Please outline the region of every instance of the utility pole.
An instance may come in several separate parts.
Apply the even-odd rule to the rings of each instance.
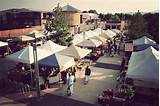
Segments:
[[[38,99],[40,99],[40,92],[39,79],[39,69],[37,57],[37,48],[36,41],[33,45],[33,52],[34,62],[34,66],[36,79],[36,83],[37,95]],[[36,39],[35,38],[35,40],[36,40]]]

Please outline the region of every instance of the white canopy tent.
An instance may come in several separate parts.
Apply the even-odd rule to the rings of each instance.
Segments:
[[[28,46],[23,49],[17,52],[7,56],[6,58],[14,61],[19,62],[30,64],[34,63],[33,46],[32,48],[32,46]],[[40,60],[46,57],[51,55],[52,53],[52,52],[45,50],[44,50],[37,48],[37,56],[38,60]]]
[[[121,31],[117,29],[113,29],[111,30],[117,34],[120,34],[121,32]]]
[[[103,43],[104,43],[106,42],[106,38],[105,38],[101,36],[95,36],[88,39],[94,39],[102,42]]]
[[[9,43],[0,41],[0,47],[7,46],[8,44]]]
[[[75,64],[74,59],[74,58],[67,56],[56,53],[54,54],[53,54],[39,61],[39,64],[48,66],[58,68],[60,68],[60,71],[66,70],[67,69],[73,65]]]
[[[141,45],[145,44],[156,45],[156,42],[152,40],[145,36],[142,37],[138,39],[134,40],[133,39],[133,44],[134,46]]]
[[[29,36],[23,35],[16,38],[20,39],[18,40],[25,41],[31,41],[35,39],[35,38]]]
[[[137,81],[138,80],[144,82],[142,81],[149,83],[147,86],[152,87],[156,84],[158,84],[159,79],[158,74],[159,76],[159,52],[152,47],[150,47],[142,51],[137,52],[133,52],[131,56],[131,58],[129,62],[128,70],[126,76],[126,77],[131,78]]]
[[[117,35],[116,34],[116,33],[108,29],[103,31],[105,32],[104,33],[110,37],[111,38],[112,38]]]
[[[75,45],[83,41],[84,38],[83,37],[82,33],[78,34],[77,34],[73,36],[73,40],[72,41],[73,45]]]
[[[99,28],[96,29],[92,31],[96,32],[99,36],[103,31],[103,29]]]
[[[45,37],[45,34],[38,32],[40,31],[34,30],[30,32],[26,35],[34,38],[40,38]]]
[[[89,40],[84,40],[84,41],[77,44],[76,43],[77,46],[89,48],[90,46],[92,48],[100,46],[102,43],[103,42],[93,39],[87,39]]]
[[[57,44],[50,40],[46,42],[42,45],[38,47],[38,48],[50,51],[53,53],[55,53],[67,48],[67,46],[62,46]]]
[[[64,55],[69,56],[80,59],[84,57],[90,53],[92,51],[87,49],[82,48],[72,45],[71,46],[59,52],[60,54]]]

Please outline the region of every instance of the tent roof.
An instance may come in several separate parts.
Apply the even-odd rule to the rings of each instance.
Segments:
[[[59,52],[61,54],[69,56],[80,59],[84,57],[91,52],[91,50],[85,49],[72,45],[71,46]]]
[[[133,44],[134,46],[139,45],[148,44],[152,45],[156,45],[156,42],[152,40],[145,36],[142,37],[138,39],[134,40],[133,39]]]
[[[77,9],[70,5],[65,5],[67,6],[62,7],[62,11],[65,12],[79,12],[81,11]]]
[[[39,64],[48,66],[58,68],[62,69],[60,70],[62,71],[69,68],[70,67],[75,64],[74,59],[74,58],[63,55],[56,53],[54,54],[53,54],[39,61]]]
[[[7,46],[8,44],[9,43],[0,41],[0,47]]]
[[[83,41],[83,37],[82,33],[78,34],[77,34],[73,36],[73,40],[72,41],[73,45],[74,45]]]
[[[19,62],[30,64],[34,63],[33,48],[32,46],[28,46],[23,49],[17,52],[7,56],[8,59]],[[48,51],[37,48],[37,56],[38,60],[42,59],[52,54],[50,51]]]
[[[18,39],[20,39],[22,41],[27,41],[34,40],[34,38],[29,36],[23,35],[21,36],[19,36]]]
[[[46,36],[44,34],[39,32],[40,31],[34,30],[30,32],[26,35],[34,38],[38,38]]]
[[[117,29],[112,29],[112,31],[118,34],[122,32],[121,31]]]
[[[93,39],[87,39],[89,40],[84,40],[84,41],[77,44],[77,46],[84,47],[82,46],[87,47],[97,47],[101,45],[102,43],[103,42]]]
[[[91,37],[90,39],[94,39],[102,42],[106,42],[106,38],[105,38],[101,36],[93,36],[95,37]]]
[[[105,32],[103,33],[107,34],[110,38],[112,38],[117,35],[116,34],[116,33],[108,29],[103,31]]]
[[[48,50],[53,52],[51,53],[55,53],[67,48],[66,46],[62,46],[57,44],[50,40],[46,41],[48,42],[44,42],[46,43],[42,45],[37,48]]]
[[[132,78],[138,80],[148,81],[157,82],[159,78],[158,79],[159,67],[159,52],[152,47],[150,47],[142,51],[137,52],[133,52],[131,56],[131,60],[130,58],[127,74],[127,77]]]

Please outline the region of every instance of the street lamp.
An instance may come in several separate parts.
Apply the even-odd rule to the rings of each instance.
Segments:
[[[40,98],[40,92],[39,79],[39,69],[37,55],[37,51],[36,38],[35,39],[35,43],[33,43],[33,50],[34,64],[35,74],[36,80],[36,84],[37,96],[39,100]]]

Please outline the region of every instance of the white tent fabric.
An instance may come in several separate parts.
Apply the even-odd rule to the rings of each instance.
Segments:
[[[99,36],[99,33],[95,32],[91,30],[88,31],[93,34],[95,36]]]
[[[22,41],[30,41],[36,39],[34,38],[29,36],[23,35],[16,38],[20,39]]]
[[[106,42],[106,38],[105,38],[101,36],[95,36],[88,39],[94,39],[102,42],[103,43],[104,43]]]
[[[7,46],[8,44],[9,43],[0,41],[0,47]]]
[[[88,39],[96,35],[94,34],[90,31],[86,31],[84,37],[85,35],[85,39]]]
[[[51,51],[53,53],[55,53],[67,48],[67,46],[62,46],[57,44],[50,40],[49,40],[42,45],[38,47],[38,48]]]
[[[60,54],[64,55],[69,56],[80,59],[84,57],[90,53],[92,51],[87,49],[82,48],[72,45],[71,46],[59,52]]]
[[[66,70],[67,69],[73,65],[75,65],[74,58],[67,56],[56,53],[54,54],[53,54],[39,61],[39,64],[46,65],[52,67],[60,68],[60,71]]]
[[[158,78],[159,72],[159,52],[152,47],[150,47],[142,51],[137,52],[133,52],[131,56],[131,58],[129,62],[128,69],[126,76],[126,77],[131,78],[137,80],[139,80],[151,82],[156,82],[156,84],[159,80],[159,76]]]
[[[83,41],[83,37],[82,33],[78,34],[77,34],[73,36],[73,40],[72,41],[73,45],[75,45]]]
[[[7,56],[6,58],[7,58],[14,61],[25,63],[30,64],[34,63],[33,46],[32,48],[32,46],[28,46],[23,49],[17,52]],[[52,52],[46,50],[38,49],[37,47],[37,59],[40,60],[52,54]]]
[[[100,35],[103,31],[101,28],[98,28],[94,30],[93,31]]]
[[[87,39],[89,40],[84,40],[84,41],[77,44],[75,45],[82,47],[87,47],[85,48],[90,47],[97,47],[101,45],[102,43],[103,42],[93,39]]]
[[[156,45],[156,42],[152,40],[145,36],[142,37],[138,39],[134,40],[133,39],[133,44],[134,46],[141,45],[145,44]]]
[[[117,34],[121,33],[121,31],[117,29],[113,29],[111,30]]]
[[[38,38],[45,37],[45,34],[38,32],[40,31],[34,30],[30,32],[26,35],[34,38]]]
[[[108,29],[103,32],[106,34],[111,38],[114,38],[112,37],[117,36],[115,35],[117,34],[112,31]]]

